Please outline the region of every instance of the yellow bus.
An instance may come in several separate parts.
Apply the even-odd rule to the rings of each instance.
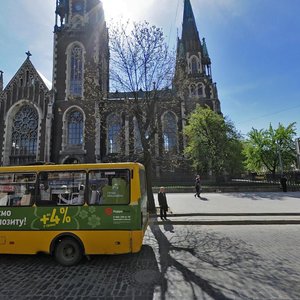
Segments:
[[[108,163],[103,164],[83,164],[61,165],[50,164],[23,166],[0,167],[0,254],[35,254],[41,252],[52,254],[60,264],[68,266],[78,263],[84,255],[133,253],[138,252],[141,248],[145,231],[148,223],[146,182],[144,166],[137,163]]]

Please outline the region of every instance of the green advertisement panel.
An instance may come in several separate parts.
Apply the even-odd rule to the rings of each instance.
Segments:
[[[3,230],[95,230],[99,229],[126,230],[135,230],[140,229],[141,220],[140,205],[130,206],[123,205],[125,206],[117,205],[119,206],[66,206],[44,207],[0,207],[0,231]]]

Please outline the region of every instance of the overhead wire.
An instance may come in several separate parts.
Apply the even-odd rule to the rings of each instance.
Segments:
[[[177,0],[177,6],[175,16],[174,21],[171,21],[169,34],[168,41],[168,45],[170,44],[170,40],[173,28],[173,25],[176,24],[177,17],[178,13],[179,5],[180,0]]]
[[[271,113],[266,114],[255,118],[250,119],[240,122],[240,124],[242,124],[250,122],[263,118],[274,115],[287,111],[292,110],[296,108],[299,108],[300,106],[300,105],[296,105],[298,106],[294,106],[289,108],[284,109]]]

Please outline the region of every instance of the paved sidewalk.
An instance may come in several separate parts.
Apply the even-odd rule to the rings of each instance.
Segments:
[[[300,192],[290,192],[286,193],[280,192],[266,192],[252,193],[248,192],[246,193],[205,193],[201,194],[201,199],[195,198],[193,193],[167,193],[167,198],[170,209],[168,215],[168,219],[174,224],[188,224],[192,223],[199,224],[279,224],[300,224]],[[156,206],[158,208],[157,194],[154,194]]]

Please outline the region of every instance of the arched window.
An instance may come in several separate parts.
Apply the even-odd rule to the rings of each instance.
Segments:
[[[68,123],[67,128],[67,143],[70,145],[82,145],[83,143],[83,131],[84,125],[83,116],[81,112],[76,110],[72,110],[68,115],[67,122]]]
[[[164,146],[164,150],[168,152],[172,152],[176,153],[177,151],[177,122],[176,117],[172,112],[168,112],[164,115],[163,120],[163,134]]]
[[[198,92],[197,90],[198,93],[198,96],[204,96],[204,87],[202,83],[201,83],[199,84],[198,84],[197,88]]]
[[[38,126],[38,114],[34,108],[28,105],[24,105],[16,114],[13,120],[12,131],[11,147],[10,156],[10,164],[15,165],[23,164],[36,161],[37,144]]]
[[[83,50],[79,45],[75,45],[71,50],[70,57],[70,95],[73,96],[82,96],[83,88]]]
[[[115,114],[111,114],[107,119],[107,149],[108,147],[107,152],[110,153],[119,153],[120,151],[120,135],[121,127],[120,118],[119,116]]]
[[[193,83],[190,87],[190,96],[192,96],[192,97],[197,95],[196,87]]]
[[[137,122],[136,118],[133,119],[134,127],[134,150],[137,154],[137,152],[141,152],[143,148],[142,146],[141,137]]]
[[[198,65],[196,57],[193,57],[191,61],[192,73],[194,75],[198,73],[198,68],[197,63]]]

